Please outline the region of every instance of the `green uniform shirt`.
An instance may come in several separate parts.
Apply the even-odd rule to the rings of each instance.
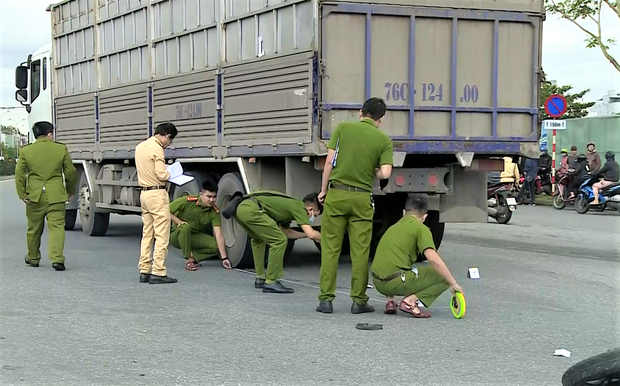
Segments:
[[[428,248],[435,250],[435,247],[432,235],[428,227],[410,215],[406,215],[386,231],[379,242],[373,262],[370,270],[380,277],[384,278],[398,271],[407,271],[411,269],[415,263],[418,255],[422,253]]]
[[[200,197],[198,196],[183,195],[170,203],[170,212],[172,213],[180,219],[188,223],[194,232],[202,232],[204,226],[210,224],[215,227],[220,227],[221,225],[220,213],[217,207],[208,208],[201,205]],[[172,226],[176,226],[174,222]]]
[[[304,203],[300,200],[276,191],[262,190],[251,194],[245,197],[252,197],[258,201],[261,207],[268,216],[281,226],[288,228],[293,220],[299,225],[310,225],[308,215]]]
[[[382,165],[393,165],[393,147],[391,139],[383,132],[377,128],[372,120],[367,119],[356,122],[342,122],[338,124],[327,144],[328,149],[335,150],[335,165],[330,176],[330,182],[352,186],[372,191],[376,174],[375,170]]]

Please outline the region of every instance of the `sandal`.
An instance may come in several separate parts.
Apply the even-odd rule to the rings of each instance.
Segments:
[[[404,300],[400,302],[399,306],[399,310],[403,312],[407,313],[411,315],[415,318],[430,318],[431,314],[423,311],[419,308],[417,304],[416,305],[412,305],[408,303],[407,304]],[[417,313],[414,311],[417,309]]]
[[[198,265],[192,260],[187,260],[185,265],[185,269],[189,271],[197,271],[198,267],[197,269]]]

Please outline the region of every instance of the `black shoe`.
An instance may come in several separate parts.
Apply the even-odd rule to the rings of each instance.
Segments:
[[[31,266],[32,267],[39,267],[39,262],[33,263],[32,264],[26,255],[25,260],[25,262],[26,264]]]
[[[264,293],[294,293],[294,289],[288,288],[282,285],[279,281],[275,281],[275,282],[267,284],[267,283],[263,284],[262,291]]]
[[[265,279],[260,278],[256,278],[254,284],[255,288],[259,289],[263,288],[263,287],[265,283]]]
[[[355,302],[354,301],[351,307],[351,313],[356,314],[366,313],[370,313],[375,311],[374,307],[369,305],[366,303],[362,305],[359,304]]]
[[[63,271],[65,270],[65,266],[64,263],[53,263],[52,266],[56,271]]]
[[[321,301],[317,307],[316,310],[317,312],[328,313],[332,313],[333,311],[333,306],[331,301]]]
[[[151,273],[149,280],[149,284],[160,284],[177,283],[177,279],[171,278],[167,276],[160,276],[152,275]]]
[[[141,273],[140,276],[140,283],[149,283],[149,280],[151,275],[147,273]]]

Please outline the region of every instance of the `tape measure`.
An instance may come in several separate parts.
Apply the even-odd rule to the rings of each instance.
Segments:
[[[457,319],[462,319],[466,312],[466,304],[465,299],[463,294],[459,292],[455,292],[451,297],[450,306],[453,316]]]

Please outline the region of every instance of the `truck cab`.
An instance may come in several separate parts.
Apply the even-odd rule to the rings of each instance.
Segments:
[[[52,103],[52,88],[53,84],[52,79],[52,69],[51,44],[47,44],[28,56],[27,61],[16,68],[15,77],[15,85],[17,89],[15,95],[15,99],[21,104],[26,107],[28,114],[28,126],[31,128],[35,122],[42,121],[53,122]]]

